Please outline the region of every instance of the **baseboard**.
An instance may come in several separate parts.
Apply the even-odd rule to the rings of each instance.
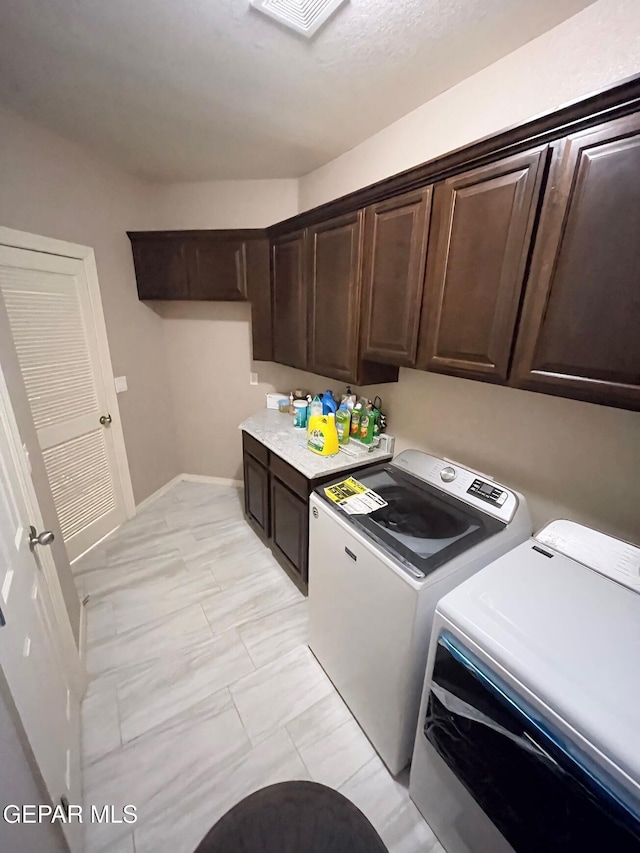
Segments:
[[[202,475],[182,474],[180,478],[184,481],[198,482],[207,483],[215,485],[234,487],[240,487],[243,485],[243,481],[230,478],[225,478]]]
[[[136,506],[136,513],[141,511],[164,495],[180,482],[198,482],[221,486],[236,487],[242,487],[243,481],[234,479],[182,473],[173,478],[139,503]]]
[[[178,483],[182,481],[183,475],[179,474],[141,501],[140,503],[136,504],[136,513],[137,513],[144,509],[149,505],[153,503],[165,494]]]

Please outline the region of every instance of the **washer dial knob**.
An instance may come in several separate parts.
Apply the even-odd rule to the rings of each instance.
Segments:
[[[452,482],[456,478],[457,474],[456,470],[451,466],[446,466],[440,470],[440,478],[445,482]]]

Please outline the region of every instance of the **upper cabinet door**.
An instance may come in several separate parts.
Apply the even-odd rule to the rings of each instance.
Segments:
[[[139,300],[184,300],[189,298],[189,290],[187,264],[187,252],[185,242],[181,236],[168,234],[164,235],[151,232],[147,235],[138,233],[130,233]]]
[[[548,151],[547,146],[454,176],[435,187],[417,366],[424,369],[495,382],[506,382],[535,215]]]
[[[359,321],[361,275],[362,211],[358,211],[309,227],[307,234],[307,277],[309,297],[309,369],[316,373],[349,382],[358,377]]]
[[[270,248],[268,238],[249,241],[246,244],[246,275],[247,295],[251,305],[252,347],[252,356],[254,360],[260,360],[269,361],[273,360],[273,337],[271,291],[270,262]]]
[[[306,317],[306,297],[304,279],[304,233],[300,231],[275,239],[272,244],[272,297],[273,319],[273,358],[277,362],[299,368],[306,368],[306,354],[307,330]]]
[[[640,409],[640,116],[635,114],[571,136],[555,150],[551,189],[545,201],[518,340],[512,382],[517,386],[607,404]]]
[[[188,237],[189,281],[189,299],[196,300],[240,301],[247,299],[247,274],[246,243],[242,239],[222,237],[214,237],[206,233],[201,236]]]
[[[406,194],[368,207],[365,213],[365,255],[363,281],[364,299],[362,346],[362,358],[399,365],[412,366],[415,362],[423,289],[432,190],[430,186],[418,191]]]

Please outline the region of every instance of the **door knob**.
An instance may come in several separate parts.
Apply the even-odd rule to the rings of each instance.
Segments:
[[[53,532],[48,530],[42,531],[39,535],[34,526],[30,526],[29,533],[29,546],[32,551],[38,545],[48,546],[53,542],[55,537]]]
[[[112,418],[110,414],[105,415],[101,416],[99,420],[102,425],[105,426],[112,423]]]

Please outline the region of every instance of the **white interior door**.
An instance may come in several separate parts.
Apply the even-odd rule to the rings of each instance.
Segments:
[[[126,515],[118,458],[112,427],[115,412],[111,412],[84,264],[80,259],[0,246],[0,283],[14,342],[61,527],[70,560],[74,559],[121,523]]]
[[[15,462],[16,453],[4,410],[0,406],[0,609],[0,663],[34,755],[53,804],[59,804],[63,798],[71,804],[81,804],[80,733],[80,708],[78,699],[70,687],[65,676],[52,607],[35,553],[31,549],[29,539],[30,521]],[[82,827],[76,823],[62,826],[72,851],[82,851]],[[47,546],[37,545],[35,550]]]

